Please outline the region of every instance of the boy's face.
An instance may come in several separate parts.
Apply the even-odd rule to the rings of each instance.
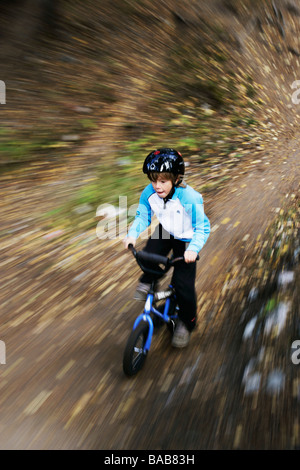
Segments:
[[[158,177],[157,181],[152,181],[152,185],[155,191],[161,199],[162,198],[166,198],[169,194],[172,189],[173,185],[172,181],[164,178],[165,177],[159,176]]]

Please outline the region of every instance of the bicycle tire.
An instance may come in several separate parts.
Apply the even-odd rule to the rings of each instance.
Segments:
[[[140,371],[143,366],[147,356],[147,351],[145,354],[144,347],[147,339],[149,328],[149,323],[142,320],[137,326],[131,333],[126,344],[123,356],[123,369],[124,373],[128,376],[132,376],[136,374]]]

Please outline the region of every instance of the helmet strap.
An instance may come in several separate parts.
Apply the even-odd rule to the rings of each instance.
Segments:
[[[170,199],[173,197],[175,190],[175,185],[173,185],[171,190],[168,195],[164,198],[164,203],[165,203]]]

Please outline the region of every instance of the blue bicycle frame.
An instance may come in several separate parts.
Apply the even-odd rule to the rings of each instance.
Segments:
[[[166,298],[166,300],[163,313],[160,312],[153,306],[154,294],[148,293],[145,304],[143,313],[137,317],[133,326],[134,331],[139,324],[142,320],[149,323],[149,329],[147,339],[145,343],[144,350],[145,354],[149,351],[153,334],[154,328],[153,321],[150,314],[153,313],[162,320],[166,323],[171,322],[169,321],[177,318],[177,314],[168,315],[171,300],[171,296]],[[168,286],[171,288],[173,286]]]
[[[143,312],[136,318],[124,352],[123,361],[123,369],[126,375],[131,376],[136,374],[142,367],[150,348],[155,327],[163,323],[167,324],[168,329],[173,333],[176,326],[176,321],[179,315],[179,307],[176,303],[176,293],[171,284],[168,289],[160,292],[156,292],[157,283],[158,279],[162,278],[176,262],[184,262],[184,256],[174,257],[169,258],[158,254],[152,253],[142,250],[137,252],[132,243],[127,246],[131,251],[143,272],[151,275],[150,279],[152,279],[149,292],[146,297]],[[155,308],[156,302],[164,301],[165,303]],[[158,322],[156,325],[156,318]]]

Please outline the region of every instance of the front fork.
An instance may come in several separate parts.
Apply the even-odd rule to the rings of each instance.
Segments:
[[[150,314],[152,307],[154,296],[153,294],[148,294],[147,298],[145,303],[144,312],[137,317],[133,326],[133,330],[135,330],[138,325],[142,320],[149,323],[149,329],[147,338],[144,347],[144,351],[143,351],[146,355],[149,350],[151,345],[151,342],[154,329],[153,321],[150,315]]]

